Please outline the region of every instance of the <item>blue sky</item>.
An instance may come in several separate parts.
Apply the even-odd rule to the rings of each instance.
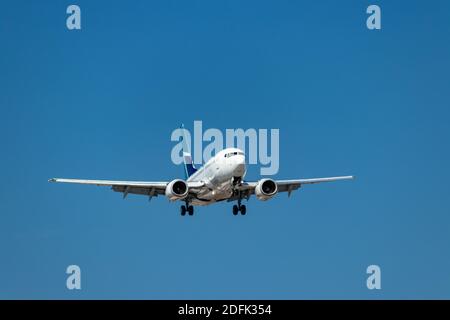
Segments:
[[[0,11],[0,139],[2,147],[0,169],[0,298],[140,298],[285,298],[289,299],[328,298],[450,298],[450,208],[448,190],[450,153],[448,149],[450,92],[448,76],[450,72],[450,5],[448,1],[217,1],[118,1],[3,1]],[[130,196],[126,199],[104,187],[48,184],[48,177],[143,180],[168,180],[183,176],[183,169],[170,163],[171,133],[182,122],[191,129],[194,120],[202,120],[205,128],[280,128],[280,170],[276,178],[300,178],[355,174],[358,180],[303,187],[288,200],[284,193],[265,203],[250,199],[246,217],[231,215],[231,203],[198,208],[194,217],[180,217],[178,205],[159,197],[149,203],[146,197]],[[382,7],[382,31],[369,31],[365,25],[367,5],[375,3]],[[82,291],[67,291],[65,268],[72,263],[82,267]],[[82,31],[66,30],[66,6],[76,2],[82,10]],[[382,267],[382,290],[366,289],[366,268],[373,263]],[[250,166],[247,179],[259,179],[259,166]]]

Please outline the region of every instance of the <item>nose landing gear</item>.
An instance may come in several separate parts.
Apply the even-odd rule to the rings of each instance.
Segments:
[[[237,186],[238,185],[240,185],[242,181],[242,177],[233,177],[231,181],[233,188]]]

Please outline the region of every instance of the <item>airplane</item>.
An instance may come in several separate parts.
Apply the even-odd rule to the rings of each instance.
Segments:
[[[152,197],[164,195],[171,201],[182,201],[186,204],[180,206],[180,212],[182,216],[194,214],[194,206],[204,206],[223,201],[237,201],[237,203],[232,208],[233,215],[245,215],[247,211],[246,207],[241,200],[249,200],[251,195],[255,195],[258,200],[265,201],[271,199],[278,193],[287,192],[288,196],[303,185],[352,179],[354,176],[344,176],[321,178],[286,180],[275,180],[268,178],[263,178],[258,181],[250,182],[243,180],[246,173],[245,155],[243,151],[237,148],[226,148],[218,153],[199,169],[195,168],[190,152],[183,152],[185,179],[175,179],[171,181],[151,182],[69,179],[53,178],[48,180],[50,182],[84,184],[102,186],[110,186],[113,191],[123,193],[123,199],[129,194],[147,195],[151,201]]]

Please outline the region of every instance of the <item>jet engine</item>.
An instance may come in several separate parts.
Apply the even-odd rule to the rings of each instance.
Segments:
[[[187,183],[183,180],[179,179],[175,179],[168,184],[165,190],[165,194],[171,202],[172,201],[183,199],[188,195],[188,187]]]
[[[263,179],[258,182],[258,183],[255,188],[255,194],[258,199],[262,201],[265,201],[270,199],[276,194],[278,190],[277,185],[275,181],[271,179]]]

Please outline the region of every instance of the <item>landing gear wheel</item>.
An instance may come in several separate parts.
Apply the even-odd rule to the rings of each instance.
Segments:
[[[245,215],[246,213],[246,206],[245,205],[241,205],[240,208],[241,215]]]
[[[180,208],[180,212],[182,216],[185,216],[186,212],[186,206],[182,205]]]
[[[188,213],[191,217],[194,213],[194,207],[192,206],[188,206],[187,211],[188,209]]]
[[[233,215],[237,215],[239,211],[239,207],[237,205],[233,205]]]

